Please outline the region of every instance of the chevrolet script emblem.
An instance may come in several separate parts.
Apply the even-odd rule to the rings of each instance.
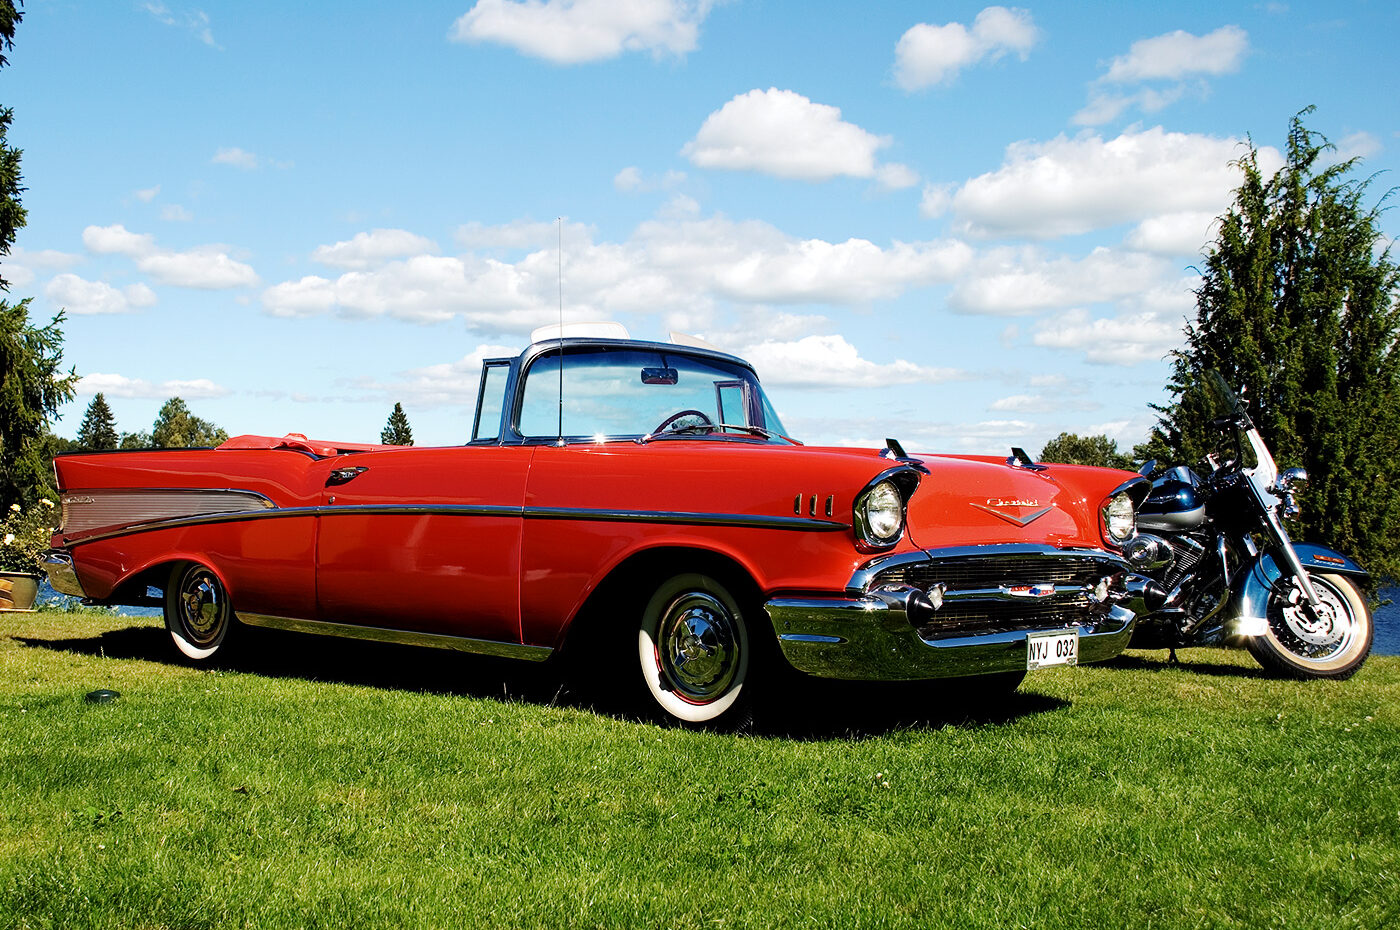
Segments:
[[[973,507],[1014,524],[1023,527],[1049,512],[1053,508],[1049,506],[1040,507],[1040,501],[1036,499],[1016,499],[992,498],[986,500],[986,504],[970,503]],[[1030,512],[1013,512],[1030,510]]]

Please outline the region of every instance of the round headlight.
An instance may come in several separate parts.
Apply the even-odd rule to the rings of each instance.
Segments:
[[[1127,493],[1119,493],[1108,499],[1100,509],[1105,532],[1110,539],[1118,544],[1124,543],[1135,534],[1135,515],[1133,502]]]
[[[859,508],[867,543],[887,545],[896,541],[902,532],[904,515],[903,500],[898,490],[891,481],[881,481],[872,488],[860,503]]]

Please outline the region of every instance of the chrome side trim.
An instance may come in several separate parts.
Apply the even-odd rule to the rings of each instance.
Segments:
[[[703,526],[719,526],[825,532],[846,530],[848,525],[840,522],[783,515],[755,515],[716,513],[568,508],[549,508],[533,507],[522,510],[525,519],[546,519],[617,522],[666,523]]]
[[[393,629],[238,612],[236,616],[243,623],[253,626],[299,632],[445,649],[469,653],[541,662],[549,658],[554,651],[551,647],[539,646]]]
[[[76,574],[71,555],[61,550],[50,550],[42,559],[41,566],[47,575],[50,585],[59,593],[69,596],[83,598],[87,597]]]
[[[64,540],[69,547],[149,531],[261,519],[278,519],[309,516],[360,515],[439,515],[473,517],[516,517],[526,519],[541,519],[736,527],[811,532],[845,531],[847,525],[839,522],[796,517],[692,512],[605,510],[578,508],[531,508],[495,505],[386,505],[335,505],[282,508],[182,517],[120,528],[76,538],[65,535]]]

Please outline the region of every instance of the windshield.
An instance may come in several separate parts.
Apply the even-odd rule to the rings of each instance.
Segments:
[[[578,439],[636,438],[655,435],[766,437],[762,433],[782,436],[784,429],[750,369],[720,360],[658,350],[590,346],[564,352],[562,368],[562,413],[560,399],[561,364],[558,350],[539,355],[527,369],[518,420],[519,434],[528,439],[563,437]]]

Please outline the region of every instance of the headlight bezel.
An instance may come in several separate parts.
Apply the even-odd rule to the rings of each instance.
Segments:
[[[1118,486],[1104,498],[1099,508],[1100,533],[1103,539],[1110,544],[1120,548],[1137,534],[1136,521],[1136,512],[1151,491],[1151,484],[1144,478],[1139,476]]]
[[[871,479],[853,499],[852,522],[857,546],[866,551],[884,551],[896,546],[906,533],[908,526],[907,512],[909,499],[917,488],[921,475],[917,469],[906,465],[884,471]],[[870,504],[882,501],[883,519],[872,519]],[[888,532],[881,533],[877,523],[883,523]]]

